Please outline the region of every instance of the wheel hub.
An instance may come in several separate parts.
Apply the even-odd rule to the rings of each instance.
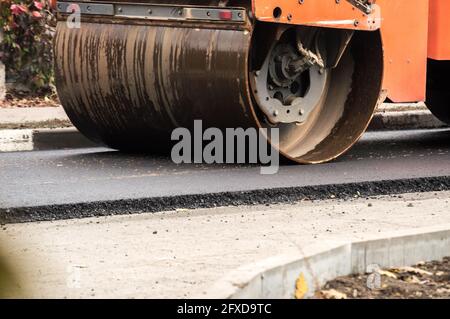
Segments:
[[[255,99],[259,106],[266,116],[269,122],[276,124],[279,123],[303,123],[308,117],[312,110],[319,105],[326,90],[328,74],[327,70],[317,65],[312,65],[309,58],[299,53],[295,46],[295,43],[279,42],[273,46],[262,66],[260,70],[252,72],[250,79]]]

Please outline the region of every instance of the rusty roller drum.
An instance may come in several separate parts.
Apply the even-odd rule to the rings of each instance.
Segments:
[[[315,91],[314,104],[304,121],[290,121],[289,116],[278,122],[263,111],[261,99],[251,82],[256,73],[270,54],[296,54],[285,43],[281,49],[275,42],[281,40],[275,38],[267,43],[267,28],[278,28],[274,25],[254,24],[241,29],[219,28],[208,26],[174,26],[170,25],[84,22],[81,29],[69,29],[64,22],[58,22],[55,44],[55,53],[57,88],[62,105],[75,126],[90,139],[120,150],[141,150],[154,151],[167,150],[171,144],[170,137],[172,130],[178,127],[192,127],[195,119],[203,119],[203,127],[233,128],[240,127],[280,127],[279,153],[298,163],[319,163],[334,159],[352,146],[364,132],[374,112],[381,89],[383,63],[380,34],[376,32],[361,32],[355,33],[337,66],[326,70],[326,78],[321,78],[313,74],[306,80],[311,86],[320,83],[320,90],[304,87],[302,95]],[[296,78],[288,76],[287,86],[282,86],[285,93]],[[300,95],[295,93],[289,100],[300,100]],[[274,101],[279,91],[269,98]],[[312,68],[307,72],[318,72]],[[278,102],[281,111],[284,106]]]
[[[81,132],[95,141],[102,142],[114,148],[127,150],[136,149],[152,150],[164,148],[170,144],[170,132],[177,127],[191,127],[195,119],[202,119],[205,127],[212,126],[221,128],[232,127],[250,127],[253,123],[247,87],[246,67],[251,36],[249,32],[154,26],[141,26],[85,23],[81,30],[68,29],[64,23],[59,23],[55,44],[57,89],[62,103],[69,117]]]

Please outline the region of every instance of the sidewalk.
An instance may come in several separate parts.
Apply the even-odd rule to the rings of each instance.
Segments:
[[[383,129],[408,129],[431,128],[437,128],[447,126],[434,117],[423,103],[397,104],[391,104],[385,103],[377,111],[371,124],[370,129],[378,130]],[[0,129],[22,129],[55,128],[72,127],[71,123],[62,107],[37,107],[33,108],[0,108]]]
[[[5,225],[0,233],[0,241],[20,277],[29,288],[24,297],[41,298],[118,298],[184,298],[201,297],[212,288],[213,284],[239,267],[282,255],[295,255],[327,242],[363,240],[384,234],[442,225],[450,223],[448,211],[449,192],[405,194],[401,197],[380,197],[347,201],[333,200],[313,202],[308,201],[287,205],[225,207],[209,209],[186,210],[149,214]],[[11,297],[17,297],[11,290]]]
[[[30,108],[0,108],[0,152],[29,151],[35,150],[66,149],[89,147],[94,147],[97,145],[90,141],[77,130],[73,126],[62,107],[32,107]]]
[[[0,152],[51,149],[91,147],[95,145],[79,133],[72,125],[65,112],[62,107],[33,107],[29,108],[0,108]],[[376,113],[368,129],[369,131],[380,130],[425,129],[446,127],[447,125],[433,116],[423,103],[414,103],[412,104],[383,104]]]
[[[32,107],[30,108],[0,108],[0,129],[26,129],[49,128],[57,128],[72,127],[71,123],[62,107]]]

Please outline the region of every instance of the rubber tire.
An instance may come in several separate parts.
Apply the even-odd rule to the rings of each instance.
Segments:
[[[450,87],[448,81],[450,77],[450,61],[439,61],[428,59],[427,87],[426,105],[433,114],[440,120],[450,125]]]

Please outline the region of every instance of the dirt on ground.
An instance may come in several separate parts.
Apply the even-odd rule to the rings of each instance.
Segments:
[[[7,94],[5,101],[0,101],[0,108],[20,108],[43,107],[56,107],[61,106],[57,97],[41,97],[39,96],[22,98],[18,97],[10,97],[9,98]]]
[[[31,92],[26,86],[20,85],[10,86],[12,85],[7,85],[7,90],[4,101],[0,100],[0,108],[19,108],[42,107],[56,107],[60,106],[60,102],[56,93],[37,94]]]
[[[21,99],[17,98],[11,99],[7,99],[3,101],[0,101],[0,108],[20,108],[43,107],[59,107],[60,104],[57,98],[41,97],[32,97],[30,98],[25,98]]]
[[[402,267],[380,270],[371,274],[357,275],[353,275],[341,277],[327,283],[322,290],[316,293],[316,298],[324,299],[411,299],[450,298],[450,257],[446,257],[441,261],[423,262],[411,267]]]
[[[69,120],[51,119],[53,120],[35,122],[15,123],[0,123],[0,130],[5,129],[10,129],[8,130],[15,129],[53,129],[66,128],[73,127],[73,125]]]

